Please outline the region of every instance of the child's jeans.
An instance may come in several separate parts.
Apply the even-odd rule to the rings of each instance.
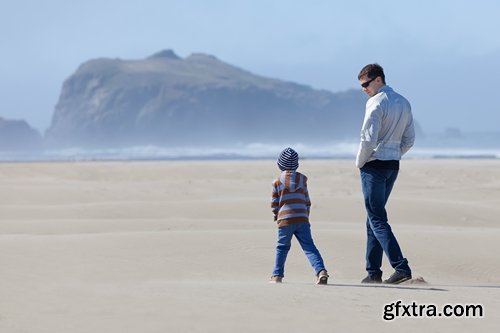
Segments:
[[[284,268],[287,255],[291,247],[291,241],[293,236],[295,235],[303,250],[317,275],[321,270],[325,269],[323,260],[318,250],[315,245],[311,235],[310,223],[301,223],[299,224],[294,224],[278,228],[278,238],[276,250],[276,258],[274,270],[272,275],[283,277],[284,275]]]

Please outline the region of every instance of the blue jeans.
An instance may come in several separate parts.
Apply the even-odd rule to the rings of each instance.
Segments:
[[[367,216],[366,226],[367,234],[366,263],[366,269],[370,277],[381,277],[382,273],[381,269],[382,263],[383,253],[385,253],[392,267],[397,271],[406,274],[412,274],[407,259],[403,257],[402,252],[389,224],[385,207],[398,174],[398,170],[364,167],[360,169],[361,176],[362,188]]]
[[[295,235],[303,250],[317,275],[321,270],[325,269],[323,260],[313,241],[311,233],[310,224],[308,223],[301,223],[299,224],[294,224],[278,228],[278,238],[276,250],[276,258],[275,265],[272,276],[284,276],[284,268],[286,259],[291,246],[292,237]]]

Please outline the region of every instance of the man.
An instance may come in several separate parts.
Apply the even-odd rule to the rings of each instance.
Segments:
[[[412,278],[411,270],[389,225],[385,207],[399,171],[399,162],[402,156],[413,146],[415,135],[410,103],[386,84],[383,68],[377,64],[368,64],[359,72],[358,79],[364,92],[370,97],[366,104],[365,116],[361,132],[361,140],[356,159],[356,165],[360,170],[362,189],[367,215],[366,227],[367,233],[366,266],[368,276],[360,282],[365,283],[382,283],[382,274],[381,267],[384,252],[395,271],[384,283],[398,284]]]

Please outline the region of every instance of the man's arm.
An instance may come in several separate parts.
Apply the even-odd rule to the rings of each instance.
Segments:
[[[414,145],[415,137],[415,132],[413,118],[411,117],[409,122],[406,127],[402,137],[401,144],[401,156],[402,156],[407,152],[408,152],[413,145]]]
[[[361,169],[369,159],[377,146],[378,137],[382,122],[381,109],[378,103],[374,103],[371,105],[367,105],[367,108],[363,125],[361,132],[361,140],[356,159],[356,166]]]

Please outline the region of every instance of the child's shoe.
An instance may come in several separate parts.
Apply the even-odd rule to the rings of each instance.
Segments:
[[[326,270],[324,269],[318,273],[317,278],[316,284],[326,285],[328,282],[329,275],[328,275]]]
[[[282,277],[280,276],[274,276],[276,275],[272,276],[269,282],[270,283],[282,283]]]

